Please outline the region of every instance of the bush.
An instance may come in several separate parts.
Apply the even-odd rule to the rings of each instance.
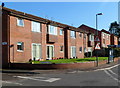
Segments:
[[[114,56],[115,57],[120,57],[120,48],[114,48],[114,54],[113,52]]]

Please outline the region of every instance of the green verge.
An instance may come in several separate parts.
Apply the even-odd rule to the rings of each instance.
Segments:
[[[52,60],[38,61],[31,61],[35,64],[50,64],[55,63],[56,64],[69,63],[74,63],[85,62],[96,61],[96,57],[93,57],[89,58],[85,58],[71,59],[62,59]],[[108,60],[108,57],[98,57],[98,60]]]

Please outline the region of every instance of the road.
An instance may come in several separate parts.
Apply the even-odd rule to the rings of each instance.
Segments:
[[[117,64],[111,67],[103,68],[102,68],[95,70],[88,71],[72,70],[63,71],[61,70],[54,70],[50,72],[49,71],[45,73],[35,74],[21,74],[13,73],[15,74],[11,73],[5,73],[1,74],[3,75],[2,85],[5,86],[118,86],[118,83],[120,83],[120,80],[118,80],[118,72],[119,74],[118,69],[119,64]]]

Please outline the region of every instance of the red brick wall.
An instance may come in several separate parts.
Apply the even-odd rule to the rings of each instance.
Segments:
[[[58,26],[58,33],[57,38],[58,40],[55,44],[55,57],[59,58],[62,57],[64,58],[64,50],[62,51],[60,51],[60,46],[66,47],[64,45],[64,32],[63,30],[63,35],[60,35],[60,29],[64,29],[63,28],[59,28]]]
[[[7,12],[5,11],[3,11],[2,16],[2,42],[7,42],[7,45],[2,45],[2,67],[4,68],[8,67],[9,57],[9,17]]]
[[[47,25],[46,24],[42,24],[42,45],[41,43],[42,47],[42,57],[44,60],[48,57],[46,57],[46,51],[47,53],[46,48],[46,37],[47,29]]]
[[[77,58],[84,58],[84,54],[83,41],[83,32],[82,34],[82,38],[80,38],[79,33],[80,32],[76,32],[76,38],[71,38],[70,35],[70,30],[66,30],[67,34],[67,43],[68,49],[67,48],[68,56],[67,58],[71,58],[71,46],[76,46],[76,54]],[[82,52],[80,54],[79,48],[82,47]],[[87,43],[87,40],[85,40],[85,43]],[[86,38],[87,38],[87,37],[86,36]],[[86,46],[87,48],[87,45]]]
[[[11,47],[10,50],[10,58],[11,62],[27,62],[31,57],[32,59],[32,43],[37,43],[41,44],[42,48],[42,57],[44,60],[47,59],[47,55],[46,51],[47,53],[46,49],[47,45],[54,45],[54,57],[58,58],[63,57],[64,59],[64,50],[62,53],[60,50],[60,46],[63,46],[64,48],[64,34],[62,35],[60,35],[60,29],[62,29],[58,27],[58,33],[57,38],[58,36],[57,42],[53,43],[48,43],[46,38],[47,34],[47,25],[45,24],[40,25],[43,26],[40,28],[42,28],[40,33],[36,32],[32,32],[31,29],[31,21],[24,19],[24,27],[21,27],[17,26],[17,21],[16,17],[12,16],[10,16],[10,45],[14,45],[14,47]],[[17,42],[24,42],[24,51],[22,52],[17,51]],[[14,52],[13,50],[14,48]]]
[[[24,69],[83,69],[83,70],[91,68],[96,67],[96,62],[94,61],[90,61],[92,62],[77,63],[63,64],[32,64],[24,63],[20,64],[22,63],[17,63],[11,64],[11,68]],[[99,61],[98,64],[99,66],[107,64],[107,60],[102,60],[104,61]],[[120,58],[114,58],[114,62],[118,62],[119,59],[120,61]]]
[[[17,21],[16,17],[12,16],[10,16],[10,45],[14,45],[14,47],[11,47],[10,50],[10,61],[13,62],[27,62],[31,57],[31,41],[32,43],[31,36],[31,25],[30,27],[31,23],[29,20],[25,20],[24,18],[24,27],[17,26]],[[24,42],[24,51],[22,52],[17,51],[17,42]]]
[[[118,45],[118,37],[114,36],[114,45]]]
[[[57,27],[57,35],[54,36],[57,37],[57,41],[55,41],[54,43],[51,43],[49,42],[49,43],[47,43],[47,45],[53,45],[54,46],[54,57],[53,57],[54,59],[58,59],[58,58],[64,58],[64,50],[63,51],[60,51],[60,46],[63,46],[63,48],[65,48],[65,46],[64,46],[64,31],[63,31],[63,35],[60,35],[60,29],[63,29],[63,28]],[[51,35],[51,36],[53,36]],[[47,35],[47,34],[46,34]],[[51,37],[52,38],[52,37]],[[53,40],[54,40],[54,39]],[[47,51],[46,51],[47,52]]]
[[[82,35],[81,38],[79,32],[76,32],[76,49],[77,53],[76,54],[77,58],[84,58],[84,53],[83,48],[84,50],[83,45],[83,33],[80,34]],[[80,47],[82,47],[82,52],[80,52]]]
[[[103,35],[104,34],[104,32],[101,32],[101,45],[102,47],[107,47],[107,45],[110,45],[112,43],[109,41],[112,40],[110,38],[111,35],[110,34],[105,33],[105,36]],[[104,42],[106,42],[104,43]],[[107,35],[106,34],[107,34]],[[109,36],[108,35],[109,35]],[[107,36],[108,36],[108,37]]]

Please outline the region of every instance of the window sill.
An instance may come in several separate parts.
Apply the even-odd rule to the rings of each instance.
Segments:
[[[73,39],[77,39],[72,37],[71,37]]]
[[[82,53],[81,50],[80,53]]]
[[[16,50],[19,52],[25,52],[22,50]]]
[[[57,34],[52,34],[48,33],[49,35],[53,35],[57,36]]]
[[[19,27],[24,27],[24,24],[23,26],[21,25],[16,25]]]
[[[38,33],[42,33],[40,32],[33,31],[31,32]]]

